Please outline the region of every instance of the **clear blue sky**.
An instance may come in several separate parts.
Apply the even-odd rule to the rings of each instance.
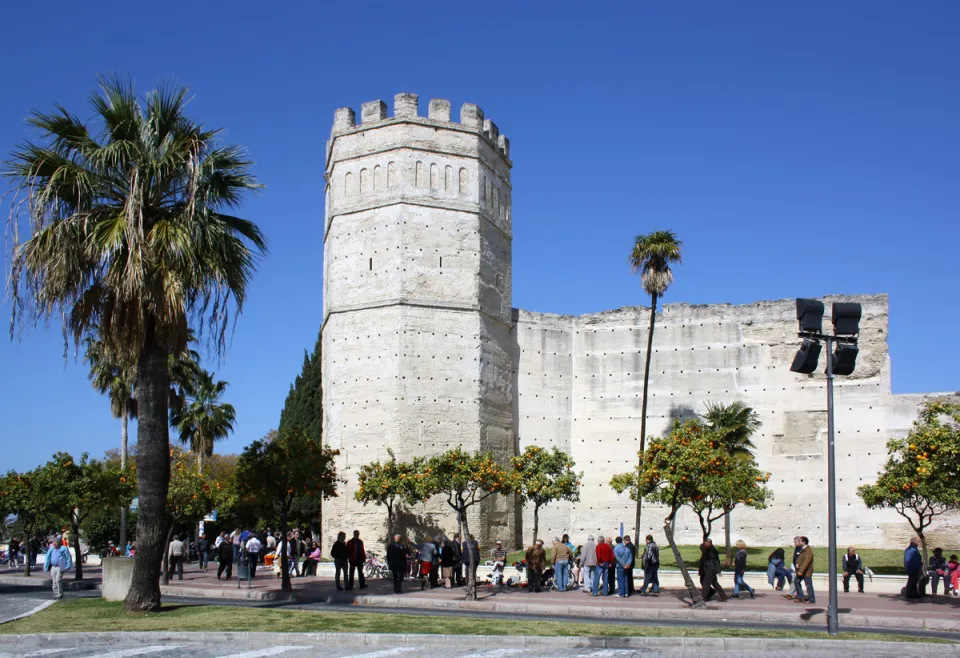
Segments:
[[[130,74],[142,92],[170,77],[193,86],[192,114],[249,148],[267,190],[243,209],[268,234],[271,252],[251,286],[248,304],[223,363],[208,361],[230,385],[227,397],[238,409],[237,432],[217,450],[235,452],[276,425],[283,400],[317,334],[321,317],[323,150],[335,108],[409,91],[420,94],[422,112],[431,96],[478,103],[512,140],[514,196],[514,306],[540,311],[582,313],[647,302],[625,261],[634,234],[672,227],[684,241],[684,260],[665,302],[716,303],[841,293],[890,293],[893,388],[897,393],[960,389],[960,360],[955,340],[960,308],[953,300],[960,240],[960,3],[952,1],[677,2],[269,3],[240,0],[231,3],[8,3],[4,8],[5,37],[0,43],[4,79],[0,115],[0,148],[4,153],[29,134],[22,121],[30,108],[48,109],[56,101],[87,117],[86,96],[99,72]],[[33,467],[61,449],[98,455],[119,442],[118,423],[88,383],[82,359],[63,361],[59,325],[0,342],[0,469]]]

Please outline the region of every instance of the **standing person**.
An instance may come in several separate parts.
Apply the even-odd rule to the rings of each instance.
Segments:
[[[309,575],[313,576],[317,576],[317,567],[322,556],[320,545],[310,542],[305,551],[305,557],[299,577],[305,577]]]
[[[201,534],[197,542],[196,546],[198,554],[198,566],[200,571],[208,571],[209,553],[210,546],[205,534]]]
[[[233,548],[233,556],[232,563],[238,563],[243,546],[242,535],[243,534],[240,528],[236,528],[234,532],[230,536],[230,541]]]
[[[796,602],[804,602],[815,603],[815,593],[813,587],[813,581],[814,555],[813,550],[809,545],[808,537],[800,536],[800,552],[797,558],[797,565],[795,575],[794,582],[798,595],[794,600]],[[806,588],[806,596],[804,596],[804,588]]]
[[[628,597],[627,572],[633,558],[632,552],[619,535],[616,539],[616,545],[613,550],[616,563],[616,571],[618,586],[618,596],[622,598]]]
[[[652,535],[647,535],[645,539],[646,541],[644,552],[641,558],[641,563],[644,573],[644,580],[640,592],[641,595],[646,595],[648,586],[652,587],[651,594],[658,595],[660,591],[658,572],[660,563],[659,558],[659,549]]]
[[[593,595],[597,596],[601,577],[603,581],[603,595],[606,596],[612,593],[610,591],[609,568],[613,565],[615,561],[612,549],[603,536],[598,536],[598,542],[596,548],[597,567],[594,576]]]
[[[440,548],[440,564],[441,572],[444,582],[444,588],[449,589],[453,587],[454,550],[451,541],[444,538]]]
[[[923,568],[923,561],[919,549],[920,541],[918,537],[912,537],[904,553],[904,565],[908,578],[906,586],[902,590],[902,595],[906,598],[919,598],[923,596],[924,592],[920,585]]]
[[[65,545],[51,543],[48,548],[44,561],[43,569],[51,574],[52,588],[54,599],[58,600],[63,597],[62,578],[63,571],[71,569],[73,566],[72,558],[69,550]]]
[[[755,597],[755,590],[744,581],[744,576],[747,566],[747,560],[748,556],[745,543],[742,539],[736,542],[737,551],[734,558],[734,580],[733,597],[738,599],[741,587],[748,591],[751,599]]]
[[[541,592],[541,579],[543,572],[546,567],[546,554],[543,548],[543,541],[538,539],[535,544],[529,547],[525,555],[528,580],[528,591]]]
[[[420,547],[419,553],[420,561],[420,576],[421,590],[429,584],[431,589],[434,587],[432,574],[434,567],[434,560],[436,551],[436,547],[431,536],[426,536]]]
[[[402,584],[407,568],[407,559],[408,551],[405,546],[401,543],[401,535],[397,534],[393,536],[393,541],[387,546],[386,555],[387,565],[391,572],[395,594],[402,593]]]
[[[947,571],[944,582],[948,584],[948,588],[956,598],[960,592],[960,563],[956,554],[952,554],[947,563]]]
[[[711,539],[707,538],[700,546],[701,552],[701,562],[700,566],[702,573],[702,596],[705,601],[709,601],[713,594],[715,593],[721,602],[726,602],[728,597],[720,584],[718,580],[718,574],[720,570],[720,563],[719,554]]]
[[[464,582],[463,567],[463,542],[460,534],[455,534],[453,539],[452,546],[454,562],[453,566],[454,582],[455,586],[463,586]]]
[[[442,536],[437,536],[433,541],[434,548],[433,559],[433,565],[430,572],[430,584],[431,588],[435,588],[439,586],[440,570],[441,546]]]
[[[268,528],[265,544],[268,553],[275,553],[277,548],[278,542],[277,538],[274,533],[270,532]]]
[[[299,530],[288,532],[288,558],[290,561],[290,568],[292,569],[293,575],[299,577],[300,575],[299,558],[302,553],[299,536]]]
[[[593,535],[588,535],[587,541],[583,546],[581,552],[581,566],[583,573],[584,592],[597,596],[598,592],[597,568],[598,564],[597,557],[597,546]]]
[[[606,577],[609,583],[608,595],[614,595],[618,593],[616,567],[616,559],[614,558],[607,567]],[[606,542],[610,549],[610,555],[613,555],[614,542],[612,536],[606,537]]]
[[[14,568],[20,565],[24,562],[21,558],[20,553],[21,548],[19,538],[13,537],[10,541],[8,547],[9,564]]]
[[[217,573],[217,579],[220,580],[224,572],[226,572],[226,580],[230,580],[232,576],[233,565],[234,547],[232,543],[229,539],[225,539],[220,544],[217,550],[218,559],[219,563]]]
[[[492,551],[491,556],[494,563],[492,571],[492,579],[494,587],[503,584],[505,564],[507,556],[507,552],[501,539],[497,539],[495,543],[495,547]]]
[[[249,567],[250,581],[255,578],[257,567],[260,561],[263,550],[263,544],[255,533],[251,533],[245,544],[245,550],[247,561]]]
[[[635,594],[634,570],[637,554],[637,548],[636,544],[633,544],[630,535],[625,535],[623,538],[623,542],[631,554],[631,561],[628,568],[626,569],[627,585],[627,595],[629,596]]]
[[[849,593],[849,585],[851,576],[855,576],[858,586],[858,592],[863,594],[864,590],[863,563],[859,555],[855,551],[855,547],[850,546],[842,561],[843,581],[843,589],[845,593]]]
[[[802,547],[800,537],[796,536],[793,540],[794,547],[792,559],[792,568],[794,576],[789,593],[782,595],[784,598],[791,599],[796,598],[800,596],[798,588],[802,586],[802,581],[798,585],[796,576],[797,568],[797,563],[799,556],[802,551]]]
[[[358,575],[360,589],[366,588],[363,568],[366,558],[363,541],[360,537],[360,530],[354,530],[352,538],[346,542],[348,565],[348,574],[346,587],[347,591],[353,589],[354,573],[356,571]]]
[[[569,580],[569,573],[570,565],[573,559],[572,551],[567,543],[563,542],[560,538],[555,538],[552,550],[552,562],[555,572],[555,579],[558,591],[562,592],[566,591]]]
[[[472,573],[468,574],[472,577],[473,586],[476,587],[477,581],[477,574],[480,558],[480,552],[478,543],[473,534],[470,534],[464,544],[464,555],[467,560],[468,567]]]
[[[950,587],[950,583],[947,574],[947,561],[943,554],[943,549],[938,547],[934,549],[933,554],[929,559],[928,564],[928,577],[930,578],[932,595],[937,595],[938,585],[941,578],[944,582],[944,595],[949,595]]]
[[[346,534],[342,531],[338,533],[337,538],[331,548],[330,554],[335,563],[335,580],[337,590],[343,590],[345,586],[350,586],[348,571],[348,550],[346,544]],[[341,573],[343,576],[343,585],[341,585]]]
[[[175,536],[168,546],[168,567],[167,580],[172,579],[174,572],[177,572],[178,580],[183,580],[183,565],[185,557],[186,547],[180,536]]]

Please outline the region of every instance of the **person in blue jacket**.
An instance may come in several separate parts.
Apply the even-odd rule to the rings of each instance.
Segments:
[[[53,595],[55,600],[59,600],[63,597],[62,576],[63,571],[73,568],[72,556],[68,548],[58,541],[49,545],[45,557],[43,569],[51,574]]]
[[[912,537],[909,544],[904,553],[904,567],[907,574],[907,583],[901,592],[905,598],[920,598],[924,593],[921,584],[921,579],[923,568],[923,560],[918,547],[920,540],[918,537]]]

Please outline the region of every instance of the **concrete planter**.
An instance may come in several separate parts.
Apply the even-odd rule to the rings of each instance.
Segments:
[[[118,557],[107,557],[102,560],[102,581],[101,592],[102,598],[108,601],[124,601],[131,584],[134,562],[134,558]]]

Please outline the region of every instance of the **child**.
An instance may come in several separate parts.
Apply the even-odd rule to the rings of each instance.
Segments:
[[[958,596],[958,590],[960,590],[960,563],[956,554],[952,554],[947,564],[948,576],[945,583],[952,592],[954,596]]]

